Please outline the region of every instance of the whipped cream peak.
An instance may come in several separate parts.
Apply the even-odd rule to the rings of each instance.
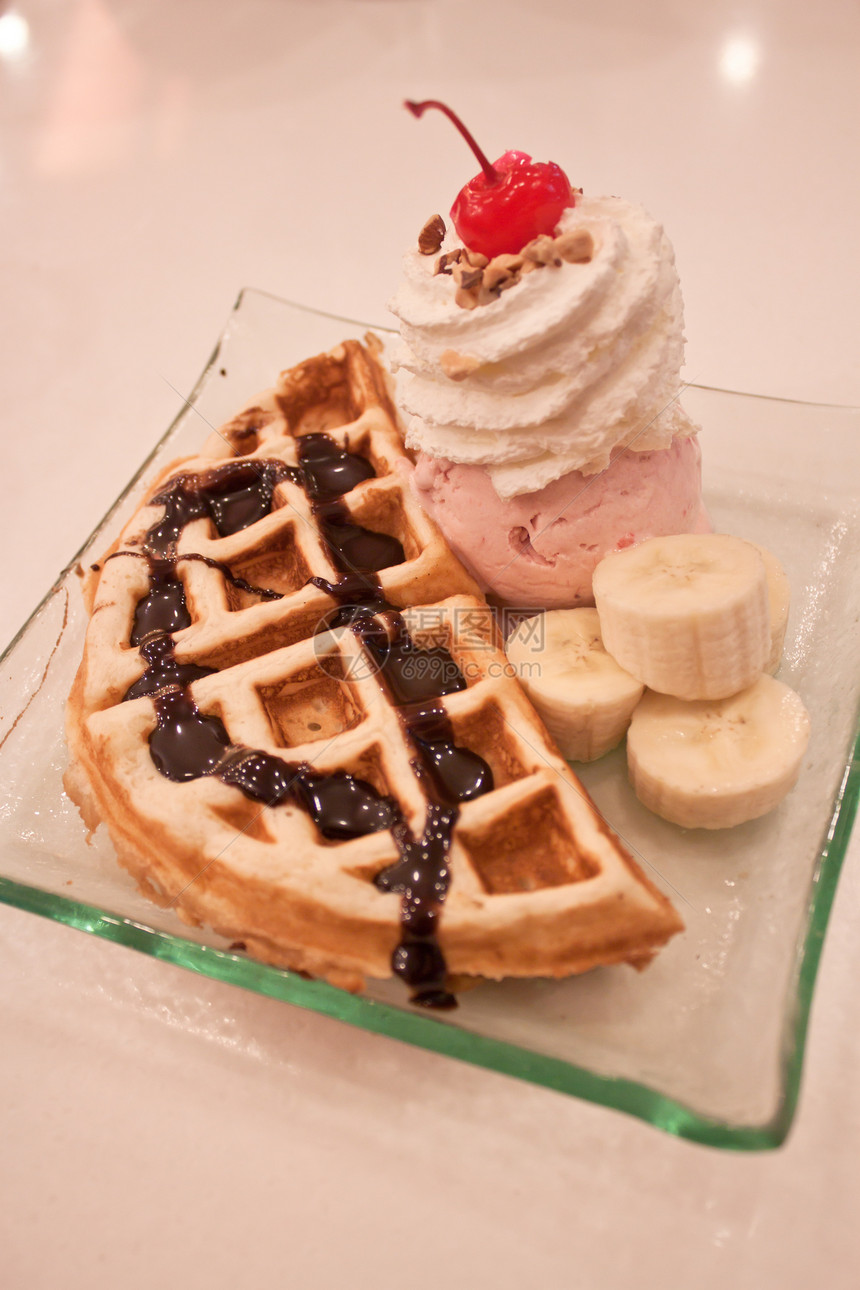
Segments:
[[[433,457],[485,467],[500,498],[536,491],[573,469],[589,475],[606,468],[613,450],[630,444],[638,452],[668,447],[675,436],[696,433],[678,402],[683,351],[683,308],[672,248],[661,226],[639,206],[615,197],[582,197],[562,215],[556,234],[587,230],[594,244],[589,262],[550,264],[524,275],[493,301],[467,311],[455,301],[457,287],[451,275],[435,272],[436,259],[412,250],[405,256],[401,286],[389,306],[400,321],[401,343],[394,356],[401,405],[408,414],[407,445]],[[452,352],[465,361],[458,367],[442,360]],[[449,236],[441,252],[455,249]]]

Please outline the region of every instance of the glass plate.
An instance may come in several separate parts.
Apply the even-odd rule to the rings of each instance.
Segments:
[[[721,1147],[760,1148],[778,1146],[788,1131],[796,1106],[809,1008],[824,933],[860,790],[856,750],[860,685],[858,489],[860,454],[860,411],[690,388],[684,403],[704,428],[706,499],[715,527],[766,544],[781,558],[791,579],[794,601],[781,676],[801,693],[812,715],[813,733],[798,787],[774,814],[728,832],[682,831],[645,812],[627,786],[622,750],[581,771],[598,806],[676,904],[687,926],[643,973],[612,967],[569,980],[493,983],[465,993],[453,1015],[430,1015],[409,1007],[399,986],[387,983],[359,996],[248,960],[210,932],[193,929],[145,900],[115,861],[103,829],[89,846],[78,813],[63,793],[63,704],[79,660],[86,622],[73,567],[99,554],[132,511],[147,479],[165,460],[195,451],[207,433],[285,367],[346,337],[362,335],[368,325],[339,319],[250,290],[243,292],[187,406],[3,656],[0,680],[0,772],[5,787],[0,808],[0,899],[189,968],[379,1032],[631,1113],[672,1133]]]

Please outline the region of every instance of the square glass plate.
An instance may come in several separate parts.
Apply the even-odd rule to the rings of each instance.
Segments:
[[[794,598],[781,677],[800,692],[812,716],[812,737],[799,784],[776,813],[728,832],[683,831],[652,816],[638,804],[627,784],[622,749],[578,771],[603,813],[675,903],[687,926],[643,974],[624,968],[601,969],[570,980],[491,983],[465,993],[453,1014],[431,1015],[409,1006],[398,984],[373,985],[363,997],[246,959],[205,929],[189,929],[173,914],[148,903],[116,861],[103,829],[88,846],[80,816],[64,794],[63,705],[79,660],[86,623],[73,566],[98,555],[131,513],[147,480],[168,458],[195,452],[207,433],[287,366],[368,328],[250,290],[243,292],[188,404],[4,655],[0,687],[0,899],[195,970],[435,1050],[631,1113],[674,1134],[722,1147],[773,1148],[785,1138],[796,1106],[809,1008],[824,933],[860,790],[856,748],[860,691],[860,583],[855,575],[860,561],[860,409],[801,404],[691,387],[684,404],[704,428],[705,497],[715,528],[760,542],[778,554],[790,577]]]

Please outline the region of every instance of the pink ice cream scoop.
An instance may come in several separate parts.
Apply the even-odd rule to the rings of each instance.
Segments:
[[[562,608],[593,604],[592,578],[595,567],[605,555],[655,536],[711,531],[701,500],[701,455],[696,436],[675,438],[668,448],[638,453],[622,449],[615,454],[606,470],[589,476],[573,470],[538,491],[501,500],[485,468],[419,455],[411,481],[423,505],[435,519],[452,547],[488,593],[520,608]]]

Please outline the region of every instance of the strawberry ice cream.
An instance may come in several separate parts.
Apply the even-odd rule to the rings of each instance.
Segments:
[[[701,456],[696,436],[676,437],[669,447],[645,452],[621,449],[614,454],[607,469],[589,476],[573,470],[538,490],[502,500],[485,467],[419,455],[411,482],[425,508],[436,519],[452,547],[489,594],[522,608],[557,608],[593,604],[591,588],[594,568],[606,554],[655,536],[708,531],[710,526],[701,504]]]

